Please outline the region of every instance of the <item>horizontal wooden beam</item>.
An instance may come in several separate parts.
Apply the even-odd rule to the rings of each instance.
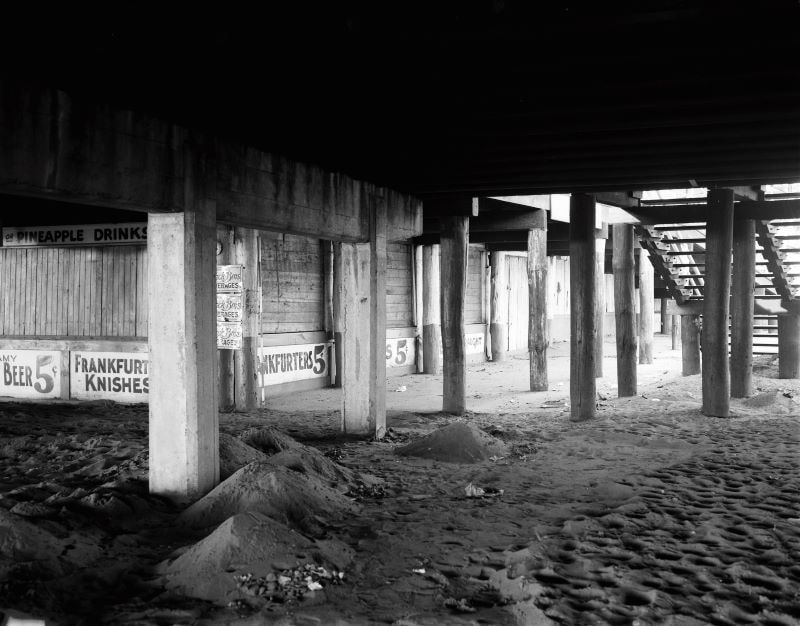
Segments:
[[[484,212],[482,207],[478,216],[470,219],[470,233],[481,232],[512,231],[526,231],[534,229],[545,229],[547,223],[545,210],[532,209],[526,207],[524,211],[502,211]],[[423,222],[423,233],[439,233],[441,228],[440,219],[436,217],[429,217],[426,208]],[[429,203],[425,202],[426,207]]]
[[[703,311],[703,300],[690,301],[683,304],[678,304],[674,300],[670,299],[667,304],[667,314],[672,315],[702,315]],[[761,299],[756,297],[754,303],[754,313],[757,315],[770,315],[787,313],[788,309],[784,306],[780,300]]]
[[[629,212],[643,224],[686,223],[702,222],[706,220],[706,204],[672,204],[674,205],[642,206]],[[764,220],[800,218],[800,199],[770,201],[766,200],[749,200],[734,203],[734,214],[737,219],[755,219]]]
[[[621,208],[634,208],[639,207],[643,192],[639,191],[632,191],[628,192],[600,192],[595,195],[596,202]]]
[[[476,217],[479,213],[479,207],[478,198],[474,198],[470,196],[452,196],[454,197],[431,198],[426,198],[423,202],[423,219],[447,217],[452,216],[461,216]]]

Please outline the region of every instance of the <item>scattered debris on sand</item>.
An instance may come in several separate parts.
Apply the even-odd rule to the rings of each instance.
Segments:
[[[459,422],[455,422],[396,450],[397,454],[404,456],[411,456],[453,463],[475,463],[489,459],[494,456],[499,457],[507,456],[509,452],[508,446],[500,440],[487,434],[475,425]]]

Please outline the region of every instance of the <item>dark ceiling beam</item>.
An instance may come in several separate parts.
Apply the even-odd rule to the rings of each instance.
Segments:
[[[675,223],[688,223],[706,220],[706,204],[675,204],[674,205],[644,206],[629,212],[644,224]],[[800,218],[800,200],[754,201],[748,200],[734,203],[734,216],[740,218],[765,220],[778,219],[793,219]]]
[[[640,191],[632,191],[630,192],[600,192],[595,195],[596,202],[625,209],[639,206],[643,193]]]

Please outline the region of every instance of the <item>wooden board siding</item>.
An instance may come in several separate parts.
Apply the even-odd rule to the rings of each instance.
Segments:
[[[527,256],[515,256],[508,253],[506,259],[508,274],[507,282],[508,288],[508,310],[507,351],[528,351],[529,301],[529,293],[527,275]]]
[[[482,302],[483,298],[482,283],[484,270],[482,262],[482,253],[485,247],[481,244],[470,244],[468,251],[468,258],[466,284],[465,311],[464,310],[465,324],[477,324],[484,323]]]
[[[262,333],[279,333],[320,331],[324,329],[324,304],[322,248],[320,240],[286,234],[262,233],[261,240]]]
[[[147,306],[146,297],[147,255],[145,246],[111,246],[84,248],[0,248],[0,335],[24,337],[147,337]]]
[[[387,328],[401,328],[413,326],[413,307],[411,245],[404,243],[391,243],[387,244],[387,274],[386,278],[387,298]]]

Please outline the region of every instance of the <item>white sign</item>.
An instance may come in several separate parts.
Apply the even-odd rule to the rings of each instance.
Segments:
[[[415,364],[415,338],[395,338],[387,339],[386,346],[386,368],[397,367],[402,367]]]
[[[148,353],[112,352],[70,352],[70,398],[84,400],[106,399],[121,402],[147,402],[149,398],[149,357]]]
[[[243,298],[241,294],[231,293],[217,293],[217,322],[236,322],[241,323],[243,320]]]
[[[57,351],[11,350],[0,350],[0,369],[3,373],[0,377],[0,396],[8,396],[20,398],[58,398],[61,394],[61,353]]]
[[[258,364],[257,368],[258,386],[262,387],[301,380],[325,377],[329,375],[329,349],[326,343],[319,344],[304,344],[284,346],[260,347],[258,351]]]
[[[216,289],[217,293],[243,293],[243,265],[217,265],[216,274]]]
[[[9,247],[105,245],[140,244],[146,244],[147,238],[147,228],[146,223],[121,223],[114,224],[76,225],[25,227],[7,227],[2,229],[3,247]]]
[[[217,321],[217,347],[223,349],[242,349],[243,328],[241,322],[221,322]]]
[[[484,352],[484,333],[467,333],[465,336],[465,354],[480,354]]]

